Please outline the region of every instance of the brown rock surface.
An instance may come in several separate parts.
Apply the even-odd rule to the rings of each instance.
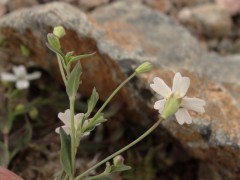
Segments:
[[[91,1],[87,0],[78,0],[78,2],[80,9],[86,10],[90,10],[102,5],[106,4],[110,2],[110,0],[89,0]]]
[[[240,124],[238,123],[240,116],[238,101],[231,96],[236,88],[231,88],[233,83],[238,88],[240,73],[238,69],[240,62],[233,59],[226,61],[215,54],[209,54],[202,50],[196,41],[187,30],[165,16],[142,5],[120,2],[95,10],[89,17],[78,10],[64,3],[54,3],[39,7],[15,12],[5,17],[0,20],[0,29],[7,43],[5,50],[9,55],[9,60],[15,63],[37,64],[49,71],[54,77],[58,70],[54,55],[45,47],[46,35],[56,25],[63,25],[67,31],[67,36],[62,39],[64,50],[73,50],[78,54],[96,52],[95,56],[82,62],[85,73],[81,90],[83,95],[89,96],[94,85],[101,95],[101,99],[105,99],[115,87],[133,71],[132,67],[146,60],[151,61],[154,65],[154,70],[150,73],[137,78],[133,81],[115,98],[115,102],[120,104],[125,117],[129,117],[133,120],[138,121],[143,120],[149,124],[157,117],[155,111],[151,108],[155,99],[148,86],[154,76],[159,76],[164,79],[170,84],[173,76],[173,71],[180,71],[191,78],[192,84],[188,95],[202,98],[207,101],[206,113],[201,116],[194,114],[194,124],[181,126],[173,120],[168,120],[163,123],[164,128],[184,146],[192,156],[207,164],[208,170],[226,179],[238,177],[240,167],[239,146],[239,140]],[[31,61],[19,61],[20,54],[11,54],[18,51],[20,44],[25,44],[31,51]],[[58,75],[57,81],[62,82]],[[228,88],[222,85],[228,83]],[[232,89],[231,93],[227,89]],[[70,13],[61,13],[65,11]]]

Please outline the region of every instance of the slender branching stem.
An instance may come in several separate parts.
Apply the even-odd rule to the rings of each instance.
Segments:
[[[3,139],[6,150],[7,149],[9,148],[9,134],[8,133],[4,133],[3,135]]]
[[[57,54],[57,58],[60,71],[62,78],[66,87],[67,84],[67,81],[66,76],[64,72],[63,66],[60,55]]]
[[[92,167],[90,168],[86,171],[80,175],[75,178],[75,180],[81,180],[81,178],[83,178],[87,175],[92,171],[101,165],[105,163],[111,159],[115,157],[123,152],[127,150],[136,144],[147,136],[154,130],[158,127],[158,125],[162,122],[163,118],[160,118],[154,125],[138,138],[134,141],[118,151],[113,154],[109,156]]]
[[[122,87],[136,75],[136,72],[135,72],[130,76],[118,86],[108,98],[97,112],[92,119],[90,123],[92,122],[92,123],[96,120],[98,116],[104,109],[110,101],[118,92]]]
[[[71,161],[72,169],[73,173],[72,171],[72,175],[74,178],[75,170],[75,153],[76,149],[75,144],[75,127],[74,122],[75,124],[74,119],[74,108],[75,98],[73,97],[69,97],[70,103],[70,111],[71,127]]]

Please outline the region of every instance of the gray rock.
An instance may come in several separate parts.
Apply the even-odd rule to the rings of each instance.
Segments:
[[[197,32],[211,37],[220,37],[228,35],[231,31],[232,23],[230,15],[225,8],[219,5],[212,3],[213,4],[208,3],[210,4],[203,4],[205,5],[195,7],[182,9],[179,13],[179,20],[186,24]]]

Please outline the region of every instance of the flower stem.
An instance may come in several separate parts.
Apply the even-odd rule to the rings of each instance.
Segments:
[[[74,117],[74,108],[75,98],[73,97],[71,97],[69,98],[70,102],[70,111],[71,127],[71,155],[72,171],[72,176],[74,179],[75,169],[75,132]]]
[[[92,122],[93,123],[101,112],[102,112],[109,102],[117,93],[122,87],[136,75],[136,72],[135,72],[130,76],[116,88],[113,92],[108,98],[97,112],[92,119],[90,123]]]
[[[10,148],[9,147],[9,138],[8,133],[4,133],[3,136],[4,144],[6,149]]]
[[[67,82],[63,67],[63,66],[60,55],[57,54],[57,58],[59,66],[59,67],[61,74],[63,80],[65,85],[67,84]]]
[[[161,118],[154,124],[154,125],[138,138],[134,141],[118,151],[113,154],[109,156],[92,167],[90,168],[86,171],[80,175],[75,178],[75,180],[79,180],[95,169],[104,163],[108,161],[118,155],[125,151],[136,144],[143,139],[148,135],[154,130],[155,130],[162,121],[163,120],[165,119]]]

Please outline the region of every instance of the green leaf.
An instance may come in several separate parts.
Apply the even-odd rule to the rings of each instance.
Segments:
[[[112,168],[113,166],[109,163],[111,162],[107,162],[106,165],[106,167],[104,171],[105,174],[110,174],[112,172]]]
[[[65,56],[65,60],[66,62],[64,63],[68,64],[68,63],[72,57],[72,56],[74,52],[75,51],[69,51],[71,52],[67,52]]]
[[[51,44],[46,43],[46,46],[52,51],[57,54],[59,54],[63,59],[64,55],[61,51],[54,48],[50,45]]]
[[[95,52],[90,54],[86,54],[75,56],[74,56],[70,59],[69,63],[72,63],[78,60],[79,60],[90,57],[91,56],[95,54]]]
[[[97,101],[99,100],[99,96],[95,88],[94,88],[91,95],[90,99],[88,101],[88,109],[86,114],[85,115],[86,117],[90,117],[89,116],[93,110],[96,105]]]
[[[100,113],[96,118],[94,122],[90,120],[90,122],[87,126],[83,131],[84,132],[89,132],[95,129],[95,127],[102,123],[107,121],[108,120],[103,117],[103,113]]]
[[[114,169],[113,167],[111,172],[117,172],[126,171],[131,169],[131,167],[123,164],[123,165],[114,166]]]
[[[71,97],[75,96],[80,84],[81,68],[80,63],[77,63],[71,73],[67,81],[66,90],[69,97]]]
[[[102,113],[98,114],[98,115],[93,123],[95,125],[97,125],[107,121],[108,120],[104,118],[104,114]]]
[[[64,130],[60,127],[60,132],[61,146],[60,155],[60,159],[62,166],[62,167],[66,173],[70,176],[72,175],[71,157],[71,139],[70,135],[67,135]]]
[[[29,57],[30,53],[30,51],[25,45],[21,44],[20,47],[21,54],[25,57]]]
[[[94,178],[94,180],[111,180],[113,179],[107,176],[104,176],[100,177]]]

